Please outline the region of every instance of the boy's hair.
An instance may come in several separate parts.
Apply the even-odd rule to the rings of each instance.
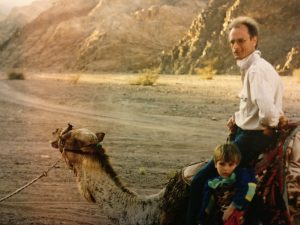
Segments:
[[[227,143],[219,145],[215,148],[213,155],[213,159],[215,164],[219,161],[232,162],[239,164],[241,160],[241,154],[238,148],[235,144],[231,143]]]

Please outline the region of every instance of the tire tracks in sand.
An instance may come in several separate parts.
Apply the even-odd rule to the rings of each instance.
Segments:
[[[192,134],[201,132],[204,120],[200,118],[194,118],[178,116],[152,115],[148,114],[136,113],[133,115],[127,112],[104,112],[106,111],[96,112],[91,110],[77,109],[76,108],[57,104],[51,103],[44,99],[31,95],[17,91],[11,86],[5,82],[1,81],[0,84],[0,100],[8,102],[49,112],[63,114],[88,119],[122,125],[132,126],[166,132],[179,132]],[[216,135],[216,134],[213,128],[207,129],[207,128],[215,126],[212,124],[206,124],[206,131],[205,129],[206,135]],[[206,119],[204,123],[208,123]]]

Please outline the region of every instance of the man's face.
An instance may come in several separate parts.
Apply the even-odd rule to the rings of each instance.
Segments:
[[[236,27],[232,28],[229,34],[229,40],[234,57],[236,60],[240,60],[246,57],[255,51],[255,47],[257,43],[257,38],[256,36],[251,38],[249,33],[248,30],[247,26],[243,25],[239,26],[241,27]]]

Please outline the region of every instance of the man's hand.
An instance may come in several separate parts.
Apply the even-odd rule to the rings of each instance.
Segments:
[[[279,121],[277,127],[271,128],[273,127],[266,127],[263,132],[264,134],[264,135],[268,136],[272,136],[274,134],[275,130],[276,129],[280,130],[279,131],[286,128],[288,124],[288,118],[284,116],[281,116],[279,119]]]
[[[227,126],[231,133],[234,132],[235,132],[236,126],[234,117],[232,117],[234,116],[230,117],[227,123]]]
[[[223,221],[229,220],[228,219],[232,214],[236,208],[233,204],[230,204],[228,208],[224,211],[222,219],[223,219]]]
[[[263,130],[263,134],[266,136],[270,136],[269,137],[273,135],[274,133],[274,128],[268,127],[267,127]]]
[[[287,127],[288,123],[289,122],[287,117],[285,116],[281,116],[279,119],[278,128],[279,130],[284,129]]]

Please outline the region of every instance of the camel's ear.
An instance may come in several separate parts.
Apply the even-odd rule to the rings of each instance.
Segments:
[[[61,137],[62,140],[64,141],[69,138],[70,138],[71,134],[72,133],[68,131],[64,133]]]
[[[105,135],[106,134],[102,132],[98,132],[97,134],[96,132],[96,135],[98,139],[99,142],[103,141]]]
[[[61,135],[62,135],[68,132],[73,129],[73,124],[72,126],[69,122],[68,125],[69,126],[61,131]]]

